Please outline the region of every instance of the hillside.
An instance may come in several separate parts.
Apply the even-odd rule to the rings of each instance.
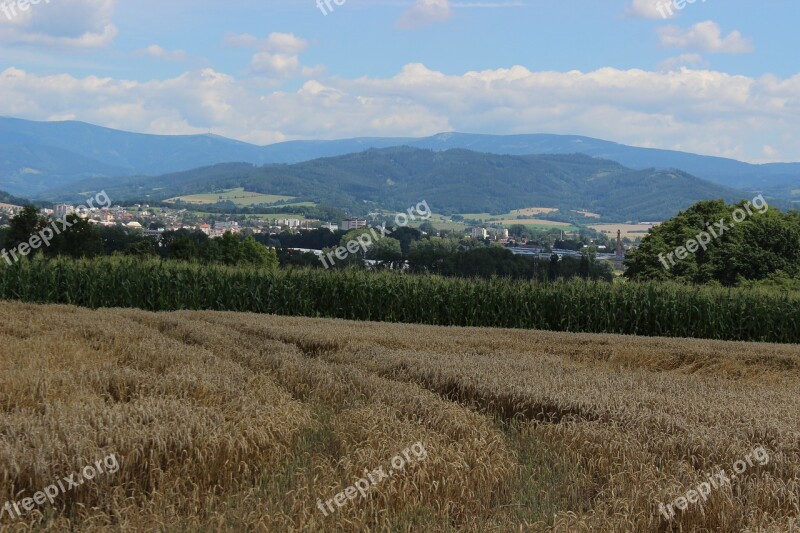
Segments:
[[[583,154],[614,161],[633,169],[677,169],[724,186],[751,190],[778,187],[778,196],[800,184],[800,163],[753,165],[729,159],[672,151],[633,147],[583,136],[539,134],[501,136],[454,133],[445,133],[425,138],[363,138],[323,141],[291,141],[265,146],[258,146],[213,135],[166,136],[131,133],[78,122],[37,122],[0,117],[0,188],[18,194],[31,196],[90,177],[118,177],[134,175],[160,175],[223,163],[242,162],[258,165],[271,164],[293,164],[325,157],[339,156],[375,148],[406,146],[437,151],[460,149],[505,155],[552,154]]]
[[[792,346],[368,323],[213,312],[151,313],[120,309],[93,311],[70,307],[0,303],[0,442],[0,471],[7,473],[0,488],[0,502],[19,501],[55,486],[55,497],[22,516],[2,514],[0,524],[50,531],[147,531],[163,529],[209,531],[535,531],[790,531],[795,526],[800,472],[796,416],[800,406],[800,349]],[[720,471],[733,477],[682,512],[672,502]],[[60,494],[54,482],[75,474],[76,486]],[[89,479],[86,466],[99,464],[100,474]],[[671,503],[675,516],[658,507]]]
[[[29,200],[12,195],[4,191],[0,190],[0,203],[5,204],[20,206],[30,204]]]
[[[107,181],[80,182],[75,186],[81,191],[102,187],[115,199],[140,199],[161,200],[175,196],[236,187],[269,194],[285,194],[315,201],[349,205],[365,201],[384,207],[398,209],[425,199],[444,213],[473,212],[502,212],[532,206],[587,209],[617,220],[661,220],[703,198],[741,198],[742,193],[717,186],[677,171],[634,171],[612,162],[593,159],[585,156],[502,156],[459,150],[437,152],[407,148],[389,148],[286,166],[281,165],[258,168],[243,164],[230,164],[165,176]]]
[[[239,187],[255,192],[293,196],[301,199],[343,206],[361,205],[365,202],[389,209],[404,209],[425,199],[440,213],[506,212],[531,206],[560,208],[565,211],[582,209],[601,214],[608,220],[662,220],[704,198],[741,199],[746,193],[718,186],[679,171],[631,170],[613,162],[580,155],[506,156],[459,150],[440,152],[401,147],[369,151],[291,165],[272,165],[259,168],[244,164],[228,164],[167,176],[85,181],[74,185],[75,192],[104,188],[114,200],[161,200],[183,195]]]
[[[39,194],[53,187],[92,177],[117,177],[138,174],[154,175],[185,170],[201,166],[232,161],[267,162],[258,155],[259,147],[211,135],[163,136],[132,133],[76,122],[35,122],[9,118],[0,118],[0,187],[17,194]]]

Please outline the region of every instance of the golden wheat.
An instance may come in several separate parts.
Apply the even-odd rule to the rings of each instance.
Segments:
[[[451,328],[208,312],[151,313],[133,310],[89,310],[70,307],[0,303],[0,505],[33,493],[111,452],[120,459],[120,470],[72,491],[16,520],[0,516],[0,528],[49,530],[376,531],[797,531],[800,503],[800,349],[796,346],[505,330]],[[728,467],[758,445],[769,450],[770,459],[669,522],[658,513],[658,502],[669,502],[702,480],[705,473]],[[429,456],[419,465],[399,471],[369,494],[325,516],[316,507],[374,468],[388,465],[391,457],[414,442],[423,442]]]

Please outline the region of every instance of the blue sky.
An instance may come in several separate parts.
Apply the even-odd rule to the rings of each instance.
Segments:
[[[800,76],[795,58],[800,40],[794,27],[800,18],[800,2],[769,0],[761,4],[739,0],[697,0],[665,19],[667,0],[381,0],[349,0],[320,9],[314,0],[175,1],[129,0],[42,0],[22,11],[17,0],[0,0],[11,7],[0,11],[0,114],[38,120],[75,119],[132,131],[175,134],[211,132],[258,144],[297,139],[367,136],[421,136],[449,130],[479,133],[563,133],[587,135],[642,146],[655,146],[756,161],[800,161]]]

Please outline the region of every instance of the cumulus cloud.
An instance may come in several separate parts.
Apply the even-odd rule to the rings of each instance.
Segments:
[[[774,160],[779,157],[800,160],[800,74],[789,78],[736,76],[714,71],[684,68],[667,72],[605,68],[589,72],[572,71],[564,72],[532,71],[522,66],[448,75],[419,64],[409,64],[394,76],[381,78],[366,77],[354,79],[318,76],[292,91],[254,89],[248,81],[210,69],[189,72],[174,78],[144,82],[93,77],[38,76],[15,68],[0,72],[0,114],[40,120],[69,117],[119,129],[156,133],[203,133],[211,129],[218,134],[260,144],[300,138],[334,138],[368,136],[423,136],[445,131],[486,132],[513,134],[537,132],[586,135],[631,144],[689,151],[756,161]]]
[[[397,26],[404,29],[413,29],[439,22],[449,19],[452,15],[452,10],[448,0],[417,0],[401,17],[397,22]]]
[[[771,160],[775,160],[779,155],[779,151],[775,148],[769,145],[764,145],[762,149],[763,154],[767,159]]]
[[[224,42],[227,46],[257,49],[250,62],[250,73],[265,76],[279,80],[283,80],[295,77],[308,77],[322,72],[322,67],[307,67],[302,65],[299,56],[309,46],[307,41],[292,34],[275,32],[262,39],[256,37],[250,34],[230,34],[225,37]]]
[[[634,18],[653,19],[665,19],[675,17],[677,13],[672,6],[672,0],[633,0],[626,12],[627,15]]]
[[[416,0],[414,4],[406,10],[395,25],[402,29],[415,29],[451,19],[455,9],[500,9],[524,7],[526,3],[520,0],[516,0],[493,2],[454,2],[450,0]]]
[[[450,6],[454,8],[481,9],[498,9],[523,7],[527,4],[521,1],[506,1],[504,2],[450,2]]]
[[[727,36],[723,38],[721,28],[714,21],[706,21],[693,25],[690,29],[685,29],[675,26],[667,26],[658,30],[661,43],[664,47],[689,49],[709,53],[742,54],[753,52],[752,41],[743,37],[739,31],[733,31]]]
[[[179,50],[169,51],[156,44],[152,44],[143,49],[135,51],[133,55],[144,56],[169,61],[184,61],[188,57],[186,52],[183,50]]]
[[[40,2],[34,5],[28,4],[26,10],[21,10],[17,3],[9,4],[2,2],[6,7],[0,17],[0,41],[9,44],[21,44],[50,47],[95,48],[105,47],[110,44],[116,36],[118,31],[112,20],[116,0],[60,0],[49,2]]]
[[[700,54],[691,53],[689,54],[684,54],[666,59],[659,64],[659,68],[663,71],[669,71],[684,68],[693,67],[691,68],[699,67],[703,67],[707,66],[707,63]]]

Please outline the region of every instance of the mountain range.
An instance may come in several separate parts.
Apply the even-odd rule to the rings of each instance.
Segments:
[[[115,201],[146,201],[153,203],[183,195],[236,188],[266,194],[291,196],[298,200],[340,207],[356,212],[379,208],[401,211],[425,199],[439,214],[484,213],[500,214],[529,207],[559,208],[562,216],[581,217],[573,212],[583,210],[600,214],[606,221],[663,220],[702,199],[719,197],[733,202],[747,196],[742,191],[721,186],[676,170],[634,170],[612,161],[576,154],[510,156],[455,149],[440,151],[407,147],[392,147],[309,161],[292,165],[277,164],[260,166],[242,163],[229,163],[157,177],[97,178],[70,184],[61,194],[103,190]]]
[[[291,164],[360,152],[370,149],[403,146],[438,151],[461,149],[501,155],[564,154],[578,153],[613,161],[634,170],[657,169],[677,169],[723,186],[754,191],[771,190],[777,195],[783,195],[800,188],[800,163],[777,163],[756,165],[729,159],[658,149],[634,147],[583,136],[539,134],[501,136],[457,133],[444,133],[424,138],[361,138],[325,141],[292,141],[263,146],[254,145],[210,134],[174,136],[133,133],[73,121],[55,122],[39,122],[0,117],[0,189],[20,196],[39,197],[50,191],[87,178],[144,175],[152,176],[189,170],[221,163],[240,162],[258,165],[273,164]]]

